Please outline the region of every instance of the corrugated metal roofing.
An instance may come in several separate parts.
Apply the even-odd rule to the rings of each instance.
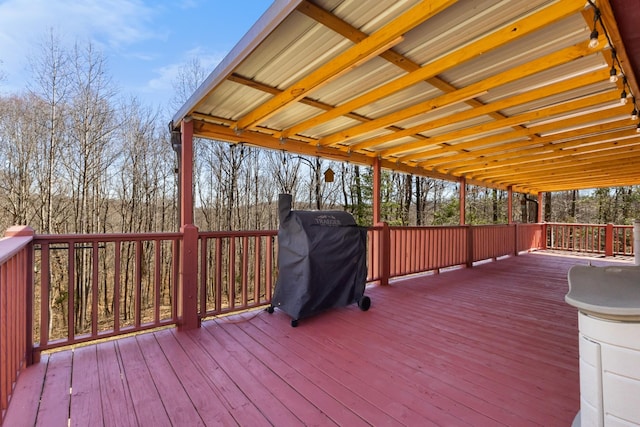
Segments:
[[[194,135],[365,164],[379,158],[383,167],[488,186],[531,193],[640,183],[640,133],[636,132],[637,121],[630,118],[638,85],[623,42],[638,35],[620,34],[610,0],[566,0],[556,1],[534,0],[300,0],[276,1],[173,118],[176,128],[183,119],[194,120]],[[594,24],[599,33],[599,45],[592,49],[589,44],[596,9],[602,18]],[[609,81],[612,64],[621,78],[615,83]],[[620,103],[622,89],[630,96],[626,105]],[[616,13],[621,14],[620,2],[616,2]]]

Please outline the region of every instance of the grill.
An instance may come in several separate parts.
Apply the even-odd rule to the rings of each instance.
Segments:
[[[370,298],[364,295],[367,274],[366,261],[366,247],[367,229],[357,225],[352,215],[343,211],[312,211],[292,210],[292,195],[282,193],[279,198],[278,275],[271,306],[266,309],[271,313],[277,308],[285,312],[292,318],[291,325],[296,328],[300,319],[308,317],[329,309],[357,303],[361,310],[366,311],[370,306]]]

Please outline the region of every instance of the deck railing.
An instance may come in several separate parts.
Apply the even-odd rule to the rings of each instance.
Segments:
[[[68,345],[125,334],[177,323],[176,307],[178,274],[179,249],[182,233],[142,233],[138,234],[39,235],[34,238],[34,333],[36,352]]]
[[[578,224],[546,223],[546,245],[548,249],[598,254],[609,256],[621,255],[628,256],[634,256],[634,249],[633,226],[629,225],[597,224]]]
[[[277,273],[277,231],[217,232],[201,232],[192,226],[177,233],[68,235],[34,235],[29,228],[11,229],[0,243],[0,403],[4,415],[16,379],[23,367],[44,350],[166,326],[181,325],[188,316],[197,322],[204,317],[238,311],[269,304]],[[481,226],[392,227],[383,223],[369,228],[367,243],[367,281],[387,284],[390,278],[444,269],[455,266],[471,266],[475,262],[542,248],[601,251],[609,244],[615,253],[631,254],[633,241],[628,227],[551,224],[520,224]],[[611,243],[604,243],[601,234],[610,231],[613,235]]]
[[[368,280],[385,282],[390,278],[432,271],[437,272],[445,268],[463,265],[470,266],[475,262],[487,259],[495,259],[500,257],[543,248],[543,229],[541,224],[514,224],[510,225],[466,226],[406,227],[392,227],[382,224],[369,230],[369,271]]]
[[[270,302],[276,274],[276,242],[277,231],[248,231],[231,233],[213,232],[199,232],[200,275],[199,280],[199,318],[242,310],[264,305]]]
[[[31,275],[32,257],[31,242],[33,238],[33,230],[26,227],[16,227],[8,230],[5,239],[0,239],[0,424],[2,424],[17,378],[24,367],[31,363],[31,305]]]

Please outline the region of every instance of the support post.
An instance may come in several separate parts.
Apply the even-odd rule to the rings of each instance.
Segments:
[[[610,223],[606,225],[605,238],[605,256],[613,256],[614,254],[614,247],[613,243],[614,239],[614,225]]]
[[[514,246],[513,255],[518,257],[519,252],[518,247],[519,249],[519,240],[518,242],[519,235],[518,224],[513,222],[513,187],[508,185],[507,194],[508,197],[507,202],[507,222],[509,225],[513,225],[514,233],[514,238],[513,242]]]
[[[459,195],[460,217],[460,225],[466,225],[466,179],[462,176],[459,181],[459,188],[460,186]]]
[[[198,228],[192,224],[186,224],[181,227],[181,231],[183,235],[182,242],[182,247],[180,253],[180,279],[178,297],[178,326],[180,330],[186,330],[195,329],[200,326],[199,322],[197,298],[198,292]]]
[[[193,123],[189,118],[185,118],[181,123],[180,185],[180,211],[182,240],[180,248],[180,276],[178,298],[178,326],[180,330],[194,329],[199,327],[199,322],[197,298],[198,292],[198,228],[193,224],[194,220],[193,209],[194,204],[193,193]]]
[[[473,227],[470,225],[466,225],[467,235],[467,256],[466,267],[469,268],[473,267],[474,257],[474,248]]]
[[[539,192],[537,196],[537,202],[538,200],[537,207],[537,223],[542,223],[544,218],[544,205],[543,194],[545,193]]]
[[[508,202],[507,206],[507,210],[508,224],[512,224],[514,222],[513,219],[513,187],[509,185],[507,192],[508,198],[507,202]]]
[[[193,122],[185,118],[181,124],[181,144],[180,167],[180,210],[181,226],[189,224],[193,224],[193,145]]]
[[[381,227],[379,245],[378,245],[380,268],[380,285],[385,286],[389,284],[390,274],[390,259],[391,255],[390,246],[390,229],[388,223],[384,222],[380,222],[375,225]]]
[[[640,266],[640,219],[635,219],[633,225],[634,253],[634,262],[636,266]]]
[[[24,302],[24,340],[25,362],[27,366],[31,365],[35,362],[39,362],[39,353],[34,360],[33,341],[33,280],[33,272],[34,268],[33,253],[33,245],[32,241],[35,235],[34,229],[28,226],[11,226],[5,232],[5,237],[29,237],[31,241],[26,248],[25,257],[19,271],[17,280],[22,280],[24,287],[24,293],[21,297]]]
[[[380,159],[375,156],[373,164],[373,212],[372,223],[376,224],[380,223],[381,219],[381,170]]]

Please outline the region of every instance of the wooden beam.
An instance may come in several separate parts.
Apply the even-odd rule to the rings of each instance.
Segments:
[[[242,129],[252,128],[290,104],[300,100],[313,91],[323,86],[341,74],[389,49],[401,41],[404,34],[457,1],[458,0],[433,0],[421,2],[404,13],[359,43],[335,57],[283,91],[247,114],[238,121],[237,128]]]
[[[570,149],[565,151],[561,150],[548,151],[535,156],[506,160],[503,165],[498,162],[494,162],[484,167],[480,164],[473,167],[465,168],[465,171],[455,170],[450,171],[453,174],[458,174],[474,176],[479,179],[482,173],[496,178],[502,175],[506,176],[513,175],[514,171],[530,167],[534,172],[543,170],[546,162],[569,162],[567,166],[571,166],[573,163],[579,164],[599,155],[612,155],[607,152],[617,152],[626,153],[629,146],[633,146],[638,143],[634,140],[626,142],[602,144],[592,147],[583,147],[573,154]]]
[[[564,0],[553,4],[539,11],[454,51],[423,66],[417,70],[372,90],[337,107],[330,111],[320,114],[283,131],[283,136],[294,135],[356,110],[364,106],[386,97],[415,84],[429,79],[442,73],[447,70],[531,33],[580,11],[584,6],[584,0]]]
[[[494,166],[501,168],[507,168],[527,162],[537,161],[552,158],[557,155],[565,156],[569,153],[586,153],[610,148],[621,147],[617,140],[628,138],[634,138],[638,136],[635,128],[632,124],[625,129],[604,133],[575,138],[565,142],[548,143],[537,147],[511,151],[494,155],[479,158],[462,163],[458,163],[456,167],[447,167],[446,170],[461,173],[468,173],[478,170],[482,170],[486,171]],[[562,140],[561,137],[556,140]]]
[[[368,34],[347,23],[335,15],[308,1],[304,1],[298,6],[297,10],[323,25],[355,43],[358,43],[368,37]],[[420,65],[409,58],[398,53],[391,49],[389,49],[378,56],[383,59],[403,70],[411,73],[420,69]],[[454,92],[459,89],[437,76],[433,76],[425,80],[425,82],[446,93]],[[372,120],[361,116],[350,112],[344,114],[345,117],[352,118],[363,122],[367,122]],[[482,102],[474,98],[464,101],[473,108],[484,106]],[[488,114],[495,119],[500,119],[505,117],[500,113],[496,111]],[[412,135],[413,138],[423,139],[422,135]],[[397,128],[395,126],[388,129],[398,131],[403,129]],[[278,136],[287,136],[291,135],[288,131]],[[323,110],[329,111],[336,106],[329,108],[322,107]],[[305,102],[306,98],[301,102]]]
[[[609,0],[598,0],[597,5],[601,12],[602,20],[613,45],[616,50],[616,53],[628,82],[636,98],[640,97],[640,88],[627,52],[623,43],[611,5]],[[635,5],[631,7],[637,7],[637,3]]]
[[[262,83],[260,83],[237,74],[233,74],[227,80],[273,95],[279,95],[284,91]],[[298,101],[301,103],[325,111],[329,111],[334,108],[334,106],[306,97]],[[369,118],[355,113],[348,113],[345,117],[362,122],[367,122],[373,120]],[[283,138],[282,133],[274,130],[272,133],[275,138]],[[393,131],[399,131],[403,129],[394,126],[390,126],[386,129]],[[421,139],[425,139],[427,138],[420,135],[415,135],[416,138]],[[306,137],[296,136],[292,139],[303,139]],[[310,138],[307,138],[310,142],[317,143],[317,141]],[[235,121],[227,120],[228,123],[233,123],[233,127],[235,127]],[[199,116],[204,119],[203,115]]]
[[[569,128],[577,125],[586,124],[594,121],[593,115],[589,114],[583,115],[541,126],[533,126],[527,129],[533,134],[542,134],[554,130],[559,131],[547,136],[532,138],[522,141],[498,143],[512,139],[517,135],[510,132],[492,136],[478,140],[478,147],[489,147],[476,149],[460,150],[456,154],[438,157],[433,157],[419,165],[425,167],[434,167],[440,170],[453,170],[458,167],[490,160],[495,156],[506,156],[508,152],[531,150],[539,150],[544,146],[565,139],[580,137],[603,131],[618,130],[631,122],[627,116],[623,119],[597,125],[587,126],[567,131],[561,131],[558,126]],[[600,120],[619,116],[627,113],[626,105],[597,112]]]
[[[291,139],[279,140],[266,133],[246,130],[242,132],[237,132],[229,127],[194,118],[194,136],[204,138],[225,141],[232,143],[244,143],[263,148],[311,156],[317,156],[337,161],[347,162],[369,166],[373,166],[374,158],[357,153],[349,153],[329,147],[319,147],[315,145]],[[413,166],[400,164],[382,159],[380,163],[382,168],[422,176],[449,181],[457,181],[458,177],[427,170]]]
[[[428,140],[430,144],[450,143],[455,140],[474,136],[480,134],[510,127],[515,124],[523,124],[561,114],[565,114],[569,112],[604,104],[617,100],[619,96],[616,89],[580,98],[579,99],[524,113],[504,119],[478,125],[434,137]],[[381,156],[386,157],[399,154],[410,150],[414,150],[424,148],[424,143],[421,145],[409,144],[391,149],[385,150],[380,153]],[[399,160],[405,162],[414,160],[422,160],[426,155],[422,152],[414,153],[396,156]],[[474,147],[476,145],[475,141],[462,142],[455,145],[457,150]]]
[[[501,177],[491,176],[489,183],[505,185],[520,185],[538,186],[547,182],[566,181],[570,179],[592,181],[598,177],[606,177],[610,179],[620,178],[625,174],[634,176],[638,179],[637,163],[640,157],[636,149],[636,153],[630,153],[622,157],[618,155],[596,157],[577,164],[569,162],[560,162],[536,167],[532,169],[523,168]]]
[[[497,74],[458,90],[448,93],[376,119],[333,134],[320,139],[319,144],[325,146],[335,145],[383,128],[389,125],[469,99],[474,98],[495,88],[524,78],[583,57],[597,53],[604,45],[605,39],[603,36],[599,49],[591,49],[588,45],[588,40],[537,59]],[[371,140],[353,145],[351,149],[361,149],[395,140],[434,128],[431,123],[419,125],[384,137],[375,138]],[[473,109],[467,116],[476,117],[508,107],[508,102],[515,102],[509,99]],[[517,99],[536,99],[530,94],[523,94]],[[466,112],[458,114],[463,117]],[[540,96],[544,97],[544,90]],[[523,100],[518,103],[527,102]]]

